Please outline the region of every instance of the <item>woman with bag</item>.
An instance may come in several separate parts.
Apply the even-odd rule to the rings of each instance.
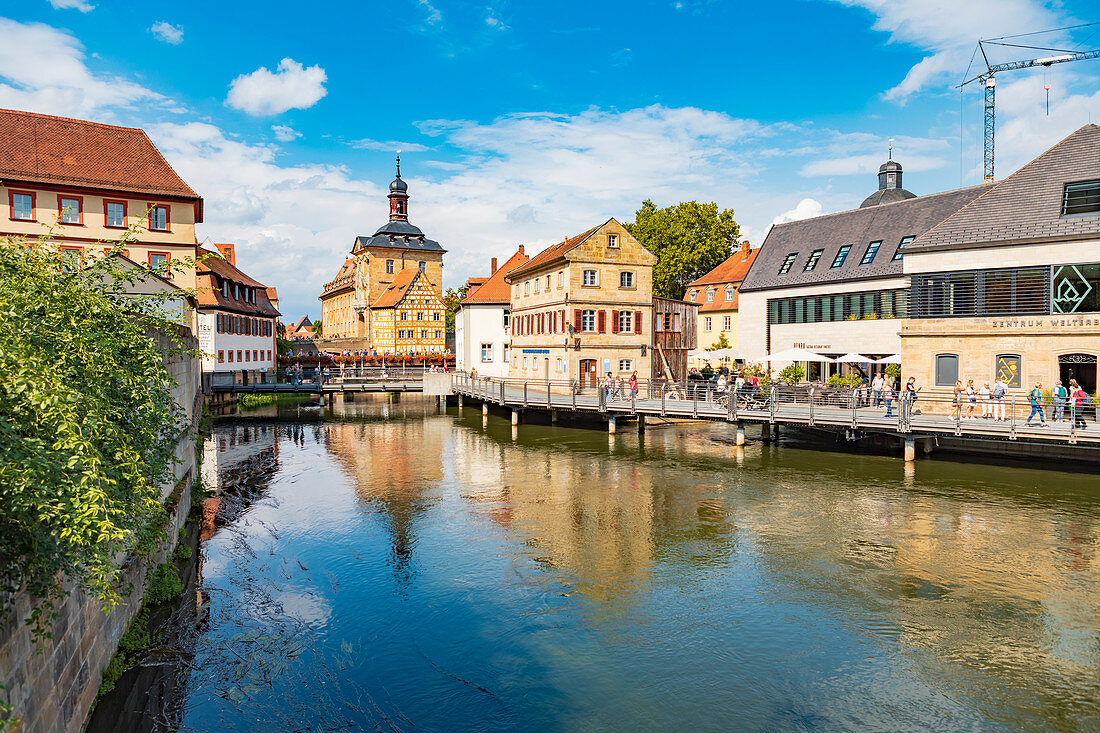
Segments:
[[[1044,412],[1042,406],[1042,399],[1041,382],[1036,382],[1032,390],[1030,391],[1028,396],[1031,407],[1031,413],[1024,424],[1030,426],[1033,419],[1037,413],[1040,420],[1039,427],[1046,427]]]
[[[630,377],[629,386],[631,394],[632,399],[636,399],[638,394],[639,388],[637,373],[635,370]]]
[[[1087,427],[1084,417],[1084,407],[1087,403],[1089,399],[1087,394],[1080,386],[1075,379],[1070,379],[1070,398],[1072,406],[1073,418],[1073,423],[1074,427]]]

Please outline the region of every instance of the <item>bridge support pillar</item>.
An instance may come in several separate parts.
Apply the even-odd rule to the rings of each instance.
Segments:
[[[552,425],[557,425],[559,421],[559,410],[550,410],[550,420]]]
[[[511,424],[514,426],[518,426],[520,419],[520,411],[515,409],[511,410]]]
[[[774,425],[770,423],[761,423],[761,431],[762,441],[765,443],[772,443],[778,436],[778,425]]]
[[[400,403],[401,392],[391,392],[391,401],[395,403]]]
[[[439,404],[440,408],[445,410],[447,406],[446,397],[445,395],[439,395]]]
[[[489,413],[489,405],[487,402],[483,402],[482,405],[482,415],[487,417]]]
[[[933,452],[935,444],[934,438],[926,438],[922,440],[922,453],[925,455],[931,455]]]
[[[646,415],[638,415],[637,420],[637,429],[639,434],[643,434],[645,432],[646,424]]]
[[[460,411],[464,406],[463,401],[463,396],[461,393],[457,395],[457,407],[458,407]]]
[[[737,421],[736,427],[735,446],[744,446],[746,441],[745,428],[745,423],[742,421]]]
[[[608,418],[608,434],[616,434],[617,430],[617,426],[616,423],[617,419],[614,415]]]
[[[902,438],[903,450],[903,455],[904,461],[909,462],[914,461],[916,455],[915,438]]]

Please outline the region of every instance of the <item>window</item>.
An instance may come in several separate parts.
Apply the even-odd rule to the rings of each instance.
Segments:
[[[558,272],[558,281],[557,286],[560,290],[560,288],[564,287],[564,275],[565,275],[564,271]]]
[[[910,300],[913,305],[912,318],[995,316],[993,315],[1038,315],[1051,312],[1051,267],[1026,267],[968,271],[914,274],[911,279]],[[1056,288],[1053,306],[1058,308]]]
[[[823,252],[823,249],[816,249],[812,251],[802,272],[810,272],[814,270]]]
[[[228,362],[233,364],[234,360],[234,354],[233,350],[229,350],[228,353]]]
[[[624,310],[618,312],[618,331],[622,333],[629,333],[633,331],[633,312]]]
[[[872,263],[882,243],[881,241],[874,241],[869,244],[865,253],[860,263],[861,266],[868,265]]]
[[[503,328],[508,329],[510,325],[510,311],[505,310],[503,313]]]
[[[778,272],[779,275],[784,275],[788,273],[794,262],[797,257],[797,253],[789,253],[784,260]]]
[[[222,289],[223,297],[229,298],[230,294],[229,291],[230,285],[228,281],[224,280],[222,282]]]
[[[598,274],[596,270],[584,270],[582,282],[583,285],[593,287],[598,286]]]
[[[1100,311],[1100,264],[1059,266],[1055,268],[1053,279],[1053,311],[1057,313],[1086,313]]]
[[[1100,212],[1100,179],[1065,184],[1063,200],[1062,215],[1068,216]]]
[[[524,356],[526,357],[523,357],[523,368],[526,369],[528,368],[528,357]]]
[[[609,234],[607,238],[608,240],[608,248],[614,248],[618,247],[617,235],[613,234]]]
[[[434,333],[434,338],[438,339],[442,338],[442,331],[437,329]]]
[[[520,294],[520,285],[517,283],[515,286],[515,297],[519,298]]]
[[[548,274],[546,276],[545,287],[547,291],[550,291],[551,287],[551,276],[552,275]]]
[[[997,379],[1004,382],[1010,387],[1019,388],[1022,383],[1022,367],[1021,356],[1018,354],[998,354],[995,360],[995,374]]]
[[[34,211],[34,194],[28,193],[11,193],[11,219],[18,220],[34,220],[35,216]]]
[[[428,330],[426,329],[421,329],[420,334],[421,334],[420,338],[425,340],[428,336]]]
[[[697,299],[697,291],[693,290],[688,293],[688,302],[695,303]]]
[[[82,225],[82,199],[75,197],[59,197],[59,210],[60,220],[62,224],[78,225]]]
[[[914,240],[915,237],[911,236],[907,236],[902,239],[899,244],[892,259],[894,261],[902,260],[903,256],[903,252],[902,251],[905,246]]]
[[[417,312],[416,316],[416,320],[419,321],[424,321],[423,312]]]
[[[123,201],[111,201],[105,200],[103,203],[103,226],[119,229],[127,226],[127,204]]]
[[[843,265],[851,248],[851,245],[843,245],[839,250],[831,266],[833,268],[838,268]]]
[[[724,292],[724,300],[727,302],[733,301],[735,296],[735,287],[727,287]]]
[[[620,272],[620,288],[634,288],[634,283],[633,272]]]
[[[563,360],[559,357],[556,361],[556,369],[559,373],[563,371]]]
[[[723,317],[723,330],[727,331],[731,330],[732,321],[732,317],[727,315]]]
[[[625,372],[632,371],[632,359],[619,359],[619,371]]]
[[[503,345],[503,356],[502,360],[506,365],[509,360],[510,351],[510,347],[507,345]]]
[[[400,314],[400,321],[404,321],[408,320],[408,312],[404,311],[403,310]]]
[[[518,366],[518,357],[517,357],[513,355],[512,358],[512,366],[514,367]]]
[[[712,289],[708,289],[706,293],[706,303],[710,303],[714,301],[715,291]]]
[[[217,355],[218,363],[224,363],[224,350],[218,350]]]
[[[530,294],[530,281],[526,281],[524,284],[524,295],[526,296]]]
[[[908,318],[909,290],[896,289],[837,295],[811,296],[770,299],[767,308],[768,324],[780,324],[830,322],[868,318]]]
[[[704,318],[704,331],[708,332],[712,331],[712,317],[708,316]]]
[[[421,272],[426,272],[426,262],[424,261],[419,261],[418,263],[418,267]]]
[[[540,290],[540,279],[536,279],[534,282],[534,292],[535,294],[539,294]]]
[[[386,274],[394,274],[394,266],[395,264],[393,259],[387,259],[386,262]]]
[[[150,207],[149,214],[149,229],[156,231],[169,231],[170,224],[169,215],[169,207],[164,205],[155,205]]]
[[[78,247],[67,247],[63,246],[60,248],[62,256],[62,272],[67,273],[75,272],[79,268],[81,256],[81,249]]]
[[[168,264],[170,257],[169,253],[155,252],[148,252],[148,263],[151,270],[158,273],[167,274],[168,268]]]
[[[397,338],[400,339],[404,339],[405,337],[405,332],[403,329],[399,329],[397,333]]]
[[[596,311],[593,309],[582,310],[581,327],[582,332],[596,332]]]
[[[935,380],[937,386],[954,386],[958,378],[958,356],[953,354],[940,354],[935,356]]]
[[[492,362],[492,343],[481,343],[481,362],[484,363]]]
[[[242,350],[237,350],[237,362],[239,363],[243,362],[242,354]]]

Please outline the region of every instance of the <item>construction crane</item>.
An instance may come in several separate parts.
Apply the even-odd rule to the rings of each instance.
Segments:
[[[1030,68],[1040,66],[1047,67],[1066,62],[1100,58],[1100,49],[1077,51],[1004,42],[1005,40],[1054,31],[1041,31],[1039,32],[989,39],[979,40],[977,51],[981,51],[986,70],[961,83],[958,88],[963,87],[973,82],[977,82],[984,88],[984,180],[989,183],[994,180],[995,97],[996,76],[998,72]],[[985,50],[985,45],[1010,46],[1055,51],[1057,55],[1005,63],[991,64]],[[1096,25],[1098,23],[1088,23],[1069,28],[1053,29],[1057,31]]]

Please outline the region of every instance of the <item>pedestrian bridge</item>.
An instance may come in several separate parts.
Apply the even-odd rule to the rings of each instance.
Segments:
[[[490,404],[511,408],[513,423],[518,424],[522,410],[568,411],[598,415],[607,420],[609,432],[615,432],[620,419],[636,419],[641,430],[647,417],[713,420],[737,423],[737,445],[745,442],[744,427],[750,424],[760,424],[765,441],[771,439],[779,425],[831,429],[854,441],[868,435],[890,436],[900,440],[906,460],[914,459],[918,443],[929,453],[938,437],[1011,442],[1021,445],[1074,446],[1082,451],[1082,460],[1100,460],[1100,432],[1092,408],[1088,408],[1086,428],[1073,420],[1071,409],[1065,409],[1063,421],[1053,422],[1055,404],[1042,405],[1048,422],[1045,427],[1025,423],[1032,407],[1025,398],[1006,399],[997,403],[975,404],[973,419],[968,416],[969,404],[956,411],[951,394],[922,390],[915,402],[891,400],[889,405],[873,405],[867,390],[829,390],[811,387],[772,387],[751,393],[719,393],[710,382],[681,384],[645,383],[637,395],[626,394],[610,397],[601,389],[577,390],[573,383],[472,377],[459,373],[452,376],[452,392]],[[994,417],[982,418],[983,409],[997,411]]]
[[[409,371],[396,370],[388,372],[383,370],[334,370],[328,374],[320,373],[307,380],[297,380],[292,375],[283,377],[284,381],[256,382],[245,384],[229,382],[213,382],[206,387],[212,394],[239,394],[243,393],[272,394],[307,394],[325,396],[360,393],[396,393],[411,392],[435,396],[451,394],[451,374],[426,372],[421,370]]]

